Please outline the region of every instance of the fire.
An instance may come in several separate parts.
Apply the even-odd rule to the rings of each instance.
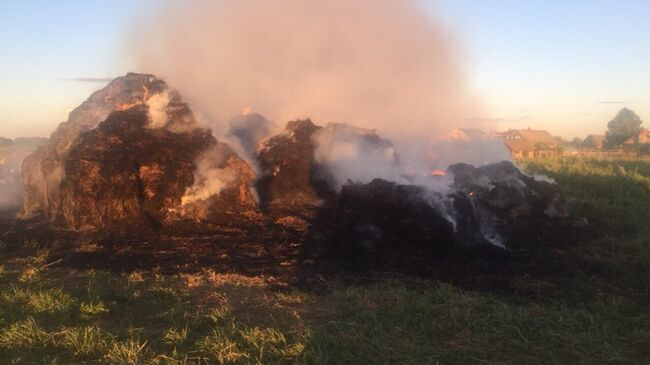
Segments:
[[[117,104],[115,108],[117,109],[115,110],[123,111],[132,108],[136,106],[145,104],[146,101],[149,97],[149,89],[145,86],[143,86],[143,94],[142,98],[136,98],[136,100],[131,103],[125,103]]]
[[[256,150],[258,153],[262,151],[266,148],[266,144],[265,141],[261,141],[263,142],[258,143],[256,147]]]
[[[141,100],[137,100],[132,103],[124,103],[116,105],[116,109],[120,111],[123,111],[139,105],[141,105],[143,104]]]
[[[444,170],[438,169],[431,171],[431,176],[446,176],[447,174],[448,173]]]
[[[245,116],[250,115],[250,114],[252,111],[251,107],[247,107],[249,106],[245,107],[244,107],[241,112],[241,115]]]

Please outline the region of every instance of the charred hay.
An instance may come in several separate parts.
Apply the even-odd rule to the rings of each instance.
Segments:
[[[119,241],[126,235],[131,241],[166,242],[166,249],[172,249],[175,241],[187,250],[199,236],[204,255],[223,246],[249,248],[251,261],[258,254],[286,251],[285,261],[359,259],[383,264],[398,261],[407,266],[415,262],[431,262],[432,258],[452,252],[501,253],[533,249],[548,240],[552,228],[567,223],[565,204],[557,185],[522,174],[510,161],[478,167],[461,164],[451,166],[446,172],[452,181],[446,190],[436,190],[424,185],[403,184],[377,179],[368,182],[336,181],[332,172],[315,157],[317,146],[316,136],[333,128],[343,133],[349,143],[361,141],[363,151],[394,151],[392,144],[374,133],[340,125],[321,127],[308,120],[290,121],[283,133],[263,139],[272,126],[256,116],[233,121],[231,137],[238,139],[248,158],[244,160],[228,145],[215,139],[209,131],[196,125],[190,108],[160,80],[150,75],[130,74],[111,83],[74,111],[67,122],[62,124],[49,142],[26,160],[23,166],[23,181],[26,188],[22,214],[25,219],[41,214],[55,231],[71,231],[103,235],[102,242]],[[152,123],[150,99],[158,95],[164,95],[163,123]],[[394,153],[392,163],[399,167],[399,158]]]

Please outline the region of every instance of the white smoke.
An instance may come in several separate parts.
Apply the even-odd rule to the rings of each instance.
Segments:
[[[414,0],[275,0],[197,0],[189,2],[166,1],[159,12],[138,20],[136,29],[129,38],[131,52],[142,71],[153,72],[175,86],[197,113],[209,119],[218,135],[224,134],[228,119],[245,108],[251,108],[280,125],[295,119],[309,117],[322,123],[343,122],[358,126],[377,129],[379,133],[392,139],[399,135],[428,136],[454,125],[463,123],[476,112],[476,104],[465,86],[455,42],[444,27]]]
[[[232,182],[236,180],[238,173],[224,164],[232,153],[229,147],[223,144],[218,144],[203,153],[196,163],[196,170],[194,173],[194,185],[187,190],[182,198],[181,205],[187,205],[203,201],[217,195]]]
[[[467,130],[455,129],[446,134],[435,136],[431,141],[428,148],[428,155],[431,162],[430,168],[435,169],[444,169],[455,163],[464,163],[479,166],[491,163],[497,163],[503,161],[511,161],[511,155],[506,147],[502,138],[477,130]]]
[[[145,103],[148,108],[148,116],[149,122],[147,126],[148,127],[153,129],[162,128],[166,126],[168,122],[167,106],[169,105],[170,100],[170,96],[168,91],[164,91],[151,96]]]
[[[388,141],[380,138],[373,131],[356,128],[344,125],[331,125],[316,132],[313,138],[316,143],[315,159],[317,163],[327,166],[328,170],[333,173],[335,186],[339,188],[349,180],[355,182],[366,183],[377,177],[381,177],[393,181],[399,181],[399,173],[398,159],[394,146]]]
[[[19,172],[14,168],[6,166],[2,163],[2,157],[0,157],[0,210],[10,207],[16,207],[20,205],[20,198],[22,189],[21,182],[19,178]]]
[[[130,40],[130,50],[141,70],[157,74],[176,88],[190,104],[198,117],[208,122],[218,136],[225,134],[229,118],[243,110],[254,110],[280,126],[290,120],[310,118],[319,124],[342,123],[375,130],[393,142],[393,149],[369,151],[348,133],[322,134],[316,137],[318,161],[330,166],[339,185],[351,180],[365,182],[377,177],[394,181],[431,183],[430,173],[432,168],[455,162],[483,163],[501,161],[500,152],[486,154],[488,142],[440,145],[430,146],[433,136],[459,127],[491,129],[484,119],[476,118],[480,108],[464,79],[463,65],[457,43],[444,26],[415,0],[246,0],[199,0],[185,2],[169,1],[163,3],[158,13],[139,20]],[[399,155],[399,163],[391,160]]]
[[[432,163],[427,159],[425,143],[418,143],[419,138],[397,150],[392,142],[377,135],[375,131],[351,127],[346,125],[332,124],[316,133],[313,137],[317,147],[315,153],[316,162],[326,166],[328,171],[333,174],[334,185],[337,189],[349,181],[356,183],[368,183],[377,178],[404,184],[415,184],[425,186],[436,192],[448,192],[453,179],[449,176],[432,176]]]
[[[21,176],[21,165],[24,159],[45,142],[45,139],[30,139],[20,138],[15,141],[7,140],[0,138],[0,210],[8,208],[15,208],[20,206],[23,186]],[[4,141],[10,141],[7,143],[1,143]]]

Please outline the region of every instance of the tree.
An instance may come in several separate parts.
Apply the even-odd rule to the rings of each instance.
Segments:
[[[583,142],[583,140],[577,137],[575,137],[569,144],[570,146],[575,148],[579,148],[582,146]]]
[[[631,110],[624,107],[608,124],[608,130],[606,133],[605,145],[608,147],[612,147],[620,145],[626,140],[638,133],[642,122],[638,115]]]

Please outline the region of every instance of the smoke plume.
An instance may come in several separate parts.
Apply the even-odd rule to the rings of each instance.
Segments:
[[[229,118],[248,107],[281,125],[290,120],[309,117],[318,123],[343,122],[362,127],[378,129],[379,133],[391,137],[397,134],[421,135],[448,130],[450,125],[457,125],[476,109],[465,87],[458,52],[447,30],[413,0],[274,0],[198,0],[190,2],[168,1],[159,12],[138,23],[129,47],[141,70],[156,74],[175,86],[198,113],[213,123],[216,133],[222,134]]]
[[[229,166],[224,166],[227,160],[232,154],[229,148],[222,144],[217,144],[212,148],[205,152],[197,161],[197,168],[194,174],[195,181],[193,186],[188,189],[182,199],[182,206],[206,200],[213,196],[218,194],[233,181],[237,178],[236,171],[232,170]]]
[[[493,151],[494,143],[476,143],[457,144],[463,153],[450,150],[436,162],[432,161],[431,146],[432,136],[462,127],[489,129],[488,125],[474,117],[479,109],[464,80],[462,60],[454,39],[440,22],[423,9],[418,0],[246,0],[198,0],[190,2],[166,2],[157,13],[139,23],[130,43],[130,50],[142,70],[155,73],[173,85],[192,106],[197,118],[207,123],[219,137],[227,133],[228,119],[244,110],[259,113],[281,127],[289,120],[310,118],[318,124],[343,123],[373,130],[392,141],[402,166],[396,168],[387,151],[365,154],[363,145],[356,145],[352,134],[343,131],[317,136],[317,159],[331,167],[340,184],[349,179],[365,182],[375,176],[395,181],[406,172],[412,176],[426,176],[433,167],[450,161],[476,163],[476,157],[488,156],[483,162],[499,162],[505,154]]]
[[[150,97],[145,103],[148,107],[148,116],[149,120],[148,127],[153,129],[160,128],[164,127],[168,121],[167,108],[169,104],[170,100],[169,92],[166,90]]]
[[[19,138],[14,141],[0,137],[0,211],[9,208],[15,208],[20,206],[22,195],[21,164],[24,159],[41,145],[45,143],[46,139],[36,138]]]

